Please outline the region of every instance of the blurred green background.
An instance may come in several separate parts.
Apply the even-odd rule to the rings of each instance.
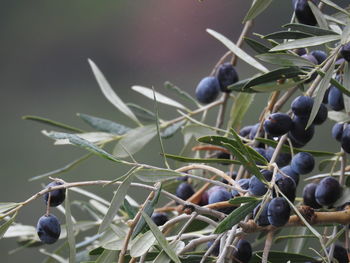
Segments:
[[[1,176],[0,191],[0,202],[21,201],[38,191],[47,180],[28,182],[30,177],[59,168],[82,155],[85,151],[69,146],[53,146],[53,141],[43,136],[40,131],[51,127],[20,119],[24,115],[38,115],[87,129],[83,122],[75,116],[79,112],[105,118],[129,125],[134,125],[104,98],[89,68],[86,58],[91,58],[102,70],[112,86],[124,101],[138,103],[153,110],[152,102],[129,89],[133,85],[154,86],[157,91],[164,92],[163,83],[168,80],[192,94],[198,81],[210,72],[216,62],[226,50],[224,46],[206,33],[205,28],[211,28],[236,41],[242,29],[242,19],[252,1],[208,0],[201,2],[193,0],[103,1],[82,0],[68,1],[18,1],[2,0],[0,11],[0,81],[1,99],[0,110],[1,126],[0,135],[0,172]],[[103,159],[95,157],[72,172],[61,176],[69,181],[97,179],[112,179],[122,174],[125,169]],[[290,1],[275,1],[272,6],[257,19],[253,31],[264,34],[277,30],[280,25],[288,23],[292,12]],[[0,240],[1,262],[40,262],[41,254],[35,249],[27,249],[9,256],[7,252],[17,247],[15,240]],[[44,211],[44,203],[39,199],[22,210],[16,220],[34,226]],[[329,150],[337,150],[338,146],[329,136],[331,125],[329,121],[327,124],[317,128],[317,135],[309,146]],[[158,142],[154,140],[145,149],[135,156],[141,161],[161,165]],[[265,103],[265,95],[258,95],[246,121],[248,125],[255,122]],[[176,136],[165,143],[167,152],[177,153],[182,145],[181,136]],[[237,68],[242,80],[256,71],[240,61]],[[110,189],[98,187],[89,189],[109,199],[113,196]],[[175,110],[161,106],[161,118],[175,117]],[[51,252],[55,246],[44,248]]]

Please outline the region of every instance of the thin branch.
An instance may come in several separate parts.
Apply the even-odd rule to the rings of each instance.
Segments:
[[[269,231],[267,235],[264,248],[263,253],[262,259],[262,263],[266,263],[268,262],[268,258],[269,252],[271,248],[273,240],[274,231]]]

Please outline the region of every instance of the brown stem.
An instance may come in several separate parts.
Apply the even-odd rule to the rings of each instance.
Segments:
[[[262,258],[262,263],[266,263],[268,262],[268,258],[269,252],[271,248],[273,240],[274,231],[269,231],[267,235],[264,248]]]
[[[118,263],[124,263],[125,255],[127,251],[128,245],[134,230],[142,215],[142,210],[143,212],[146,203],[154,197],[155,193],[156,192],[152,191],[147,198],[143,204],[140,208],[134,219],[133,219],[126,237],[124,241],[123,246],[119,254],[119,256]]]

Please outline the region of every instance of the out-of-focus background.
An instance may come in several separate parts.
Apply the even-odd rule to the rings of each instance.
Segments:
[[[154,86],[156,90],[164,93],[163,83],[168,80],[192,94],[198,81],[209,73],[216,62],[226,50],[223,45],[206,33],[205,28],[211,28],[236,41],[242,29],[242,20],[252,1],[207,0],[202,2],[193,0],[103,1],[82,0],[70,1],[19,1],[3,0],[0,9],[0,146],[0,202],[21,201],[38,191],[48,180],[28,182],[30,177],[61,167],[82,155],[84,151],[68,146],[53,146],[53,141],[43,136],[40,131],[51,127],[20,119],[24,115],[38,115],[87,129],[83,122],[76,117],[76,113],[86,113],[129,125],[133,125],[103,97],[87,63],[87,58],[91,58],[102,70],[112,86],[124,101],[138,103],[152,110],[150,101],[129,89],[133,85]],[[62,177],[70,181],[97,179],[112,179],[123,173],[125,169],[103,159],[95,157]],[[257,19],[253,31],[264,34],[277,30],[279,26],[289,22],[292,10],[290,1],[275,1],[272,6]],[[0,240],[1,262],[40,262],[42,255],[35,249],[26,249],[9,256],[7,252],[17,247],[16,240]],[[317,129],[317,135],[309,146],[335,151],[338,147],[330,137],[331,122]],[[26,224],[36,225],[37,219],[44,213],[44,203],[39,199],[21,211],[17,220]],[[140,160],[154,164],[160,164],[158,143],[155,139],[145,150],[135,156]],[[258,95],[245,123],[253,123],[262,110],[265,96]],[[179,135],[166,143],[167,152],[176,153],[181,147]],[[255,71],[240,61],[237,68],[242,80]],[[110,199],[112,190],[98,187],[89,189]],[[176,115],[175,111],[161,106],[161,114],[164,119]],[[44,247],[50,252],[54,247]],[[246,51],[252,52],[245,46]]]

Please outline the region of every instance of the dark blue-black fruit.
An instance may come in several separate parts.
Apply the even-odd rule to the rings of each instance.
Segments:
[[[292,169],[290,165],[288,165],[282,168],[281,169],[282,173],[283,173],[292,178],[294,181],[296,185],[297,186],[299,182],[299,174]]]
[[[329,89],[328,98],[328,103],[331,109],[335,111],[340,111],[344,109],[344,101],[342,93],[337,87],[333,86],[332,85]]]
[[[217,242],[215,246],[211,251],[211,255],[216,256],[218,256],[220,251],[220,242],[221,241]],[[214,241],[210,241],[207,243],[208,249],[214,244]]]
[[[274,197],[270,202],[268,206],[268,219],[270,224],[277,227],[280,227],[284,225],[288,222],[290,215],[291,211],[290,207],[288,203],[284,198],[280,197]]]
[[[58,189],[45,194],[44,197],[44,199],[46,203],[47,204],[49,197],[50,194],[50,205],[51,207],[55,207],[61,204],[62,204],[65,199],[65,195],[66,191],[65,189]],[[61,182],[55,181],[50,183],[45,187],[48,188],[58,186],[64,184]]]
[[[343,46],[342,47],[340,51],[341,56],[347,61],[350,62],[350,43],[348,43]]]
[[[277,112],[279,113],[274,113],[269,115],[267,119],[264,122],[263,126],[266,133],[274,137],[278,137],[281,136],[289,131],[292,127],[292,120],[288,114]]]
[[[317,125],[321,125],[322,124],[327,120],[328,114],[328,110],[326,106],[322,103],[320,106],[320,107],[317,113],[313,122],[313,124]]]
[[[332,131],[332,137],[338,141],[340,142],[342,138],[343,131],[344,125],[343,123],[337,123],[333,126]]]
[[[280,152],[277,156],[277,157],[275,161],[279,168],[283,167],[289,164],[291,160],[291,155],[290,153]],[[266,150],[266,157],[268,161],[270,161],[272,157],[275,150],[276,149],[272,147],[268,147]]]
[[[323,206],[330,206],[337,201],[341,194],[342,189],[339,183],[335,178],[331,177],[324,177],[319,183],[316,188],[315,193],[315,198],[318,204],[322,205]]]
[[[308,0],[295,0],[297,1],[293,1],[293,6],[295,13],[296,16],[299,22],[303,24],[314,26],[317,24],[317,21],[308,3]]]
[[[264,207],[256,221],[256,223],[260,226],[265,226],[270,225],[269,221],[268,220],[268,213],[267,213],[269,202],[264,206]],[[258,213],[261,208],[261,204],[260,204],[254,209],[253,214],[253,218],[255,218],[256,217]]]
[[[177,187],[176,192],[176,196],[182,199],[182,200],[186,200],[194,194],[195,192],[192,186],[189,184],[185,182],[183,182]]]
[[[311,125],[306,129],[305,130],[308,121],[308,117],[303,117],[295,116],[293,120],[293,125],[291,130],[288,134],[288,137],[297,142],[301,145],[303,146],[309,142],[313,137],[315,132],[315,128],[313,124]]]
[[[305,174],[309,173],[314,169],[315,163],[314,157],[309,153],[303,152],[299,152],[301,153],[297,153],[292,159],[291,163],[291,167],[296,173],[301,174]]]
[[[333,258],[337,260],[338,263],[348,263],[349,261],[348,255],[347,251],[343,246],[336,244],[334,248],[333,254]],[[327,250],[329,253],[329,248]]]
[[[234,172],[227,171],[226,174],[234,180],[236,178],[237,174],[238,173]],[[228,181],[226,179],[222,178],[221,181],[226,184],[228,184]]]
[[[307,96],[299,96],[295,98],[291,104],[291,108],[294,114],[298,116],[304,117],[308,117],[310,115],[313,105],[313,100],[311,97]]]
[[[223,92],[230,92],[230,91],[227,87],[235,83],[239,80],[238,75],[235,69],[231,63],[225,63],[221,65],[220,65],[217,71],[217,78],[219,82],[220,86],[220,90]]]
[[[293,52],[294,52],[299,56],[305,55],[307,52],[308,51],[304,48],[297,48],[299,49],[294,49]]]
[[[228,153],[222,151],[218,151],[216,154],[216,158],[219,159],[227,159],[227,160],[231,159],[231,155]],[[228,163],[220,163],[223,165],[228,165]]]
[[[296,194],[296,184],[294,180],[291,177],[282,175],[282,174],[277,173],[275,183],[283,194],[292,202],[294,202]],[[274,191],[274,196],[275,198],[276,194]]]
[[[253,149],[261,155],[267,160],[266,150],[264,148],[254,147]],[[255,162],[259,165],[261,165],[263,164],[259,162],[259,161]]]
[[[60,223],[57,218],[57,217],[51,214],[47,215],[45,215],[40,218],[37,224],[36,230],[39,237],[42,242],[46,244],[52,244],[56,242],[59,238],[61,231]]]
[[[217,190],[210,193],[209,196],[208,200],[208,204],[212,204],[216,203],[230,200],[232,196],[230,192],[229,192],[225,189],[217,189]],[[229,214],[235,208],[233,207],[225,207],[227,208],[222,208],[218,209],[218,211]]]
[[[316,209],[323,207],[316,201],[315,194],[316,189],[317,185],[316,183],[310,183],[306,185],[305,186],[303,190],[303,203],[306,205]]]
[[[316,59],[318,63],[316,64],[322,64],[320,63],[324,62],[327,57],[327,53],[321,50],[313,50],[315,51],[311,51],[310,54],[314,56]]]
[[[305,54],[301,56],[303,58],[307,60],[312,63],[312,64],[317,65],[318,63],[317,59],[311,54]]]
[[[248,126],[244,126],[241,130],[240,128],[239,135],[243,137],[247,137],[250,133],[253,126],[254,125],[250,125]]]
[[[249,242],[245,240],[241,239],[242,240],[239,240],[233,253],[233,258],[234,256],[233,262],[236,263],[238,262],[243,263],[248,263],[250,260],[252,256],[252,248]]]
[[[161,226],[165,224],[168,220],[169,219],[166,213],[160,213],[154,212],[151,217],[151,218],[153,221],[157,226]]]
[[[249,185],[251,178],[247,179],[249,178],[241,178],[243,179],[239,179],[237,182],[239,185],[243,190],[247,190],[249,189]],[[231,193],[232,197],[238,196],[239,194],[237,190],[232,190]]]
[[[250,131],[249,135],[249,139],[253,140],[257,134],[260,124],[261,123],[256,123],[258,124],[253,125]]]
[[[263,183],[255,176],[252,176],[249,183],[249,191],[252,195],[256,196],[260,196],[264,195],[267,191],[268,187]],[[267,170],[262,170],[261,173],[267,181],[271,181],[273,173],[271,171]]]
[[[348,153],[350,153],[350,125],[347,125],[345,129],[343,129],[341,140],[341,145],[344,151]]]
[[[207,104],[213,102],[218,97],[220,90],[220,86],[218,81],[216,77],[206,77],[201,80],[197,86],[195,93],[197,99],[200,103]]]

